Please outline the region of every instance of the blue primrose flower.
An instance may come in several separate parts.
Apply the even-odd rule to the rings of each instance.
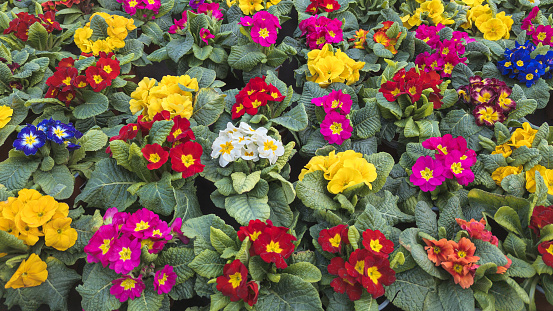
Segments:
[[[68,141],[63,142],[65,143],[66,147],[69,151],[71,151],[75,150],[80,149],[81,146],[79,144],[75,144],[69,141]]]
[[[49,119],[45,119],[40,122],[37,126],[37,129],[46,133],[50,127],[54,124],[55,124],[56,121],[51,118]]]
[[[36,154],[37,150],[44,145],[46,140],[46,136],[43,131],[38,130],[34,125],[28,124],[18,134],[17,139],[14,141],[13,146],[16,150],[23,151],[26,156],[32,155]]]
[[[517,77],[519,81],[526,84],[526,87],[531,87],[535,82],[538,79],[545,73],[545,71],[543,67],[538,61],[534,60],[531,60],[525,69],[524,71],[520,71]]]

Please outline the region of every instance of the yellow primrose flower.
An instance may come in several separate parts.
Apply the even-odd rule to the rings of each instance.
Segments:
[[[37,286],[41,284],[46,280],[48,276],[47,265],[44,261],[42,261],[38,255],[32,253],[27,260],[23,260],[16,271],[5,285],[5,288],[12,288],[14,289],[32,287]]]
[[[53,197],[49,196],[43,196],[37,200],[27,203],[21,211],[21,220],[25,222],[28,226],[33,227],[38,227],[43,225],[50,220],[55,213],[58,207],[58,203]]]
[[[311,158],[309,162],[305,165],[305,167],[301,172],[298,178],[301,182],[302,181],[305,175],[311,172],[318,171],[320,170],[325,171],[325,161],[326,157],[322,156],[316,156],[312,158]]]
[[[148,99],[151,89],[155,86],[157,82],[156,80],[145,77],[138,84],[136,90],[131,93],[130,108],[131,112],[134,114],[148,107]]]
[[[352,168],[348,168],[344,167],[339,170],[333,177],[331,181],[328,183],[327,188],[329,192],[333,194],[337,194],[342,192],[349,187],[354,186],[358,184],[363,182],[363,178],[360,172]]]
[[[17,237],[19,236],[19,231],[14,221],[13,220],[1,217],[0,218],[0,230],[8,233]]]
[[[77,46],[82,52],[86,53],[90,53],[92,50],[92,41],[88,39],[92,36],[93,32],[89,27],[82,27],[84,28],[79,28],[75,30],[74,39],[74,41]]]
[[[113,47],[109,44],[107,40],[103,40],[101,39],[93,42],[92,47],[92,53],[95,55],[99,55],[100,52],[104,52],[107,53],[112,52]]]
[[[38,243],[39,237],[44,235],[39,229],[38,227],[30,227],[27,223],[22,220],[20,214],[19,214],[15,217],[14,221],[18,230],[20,234],[19,239],[23,240],[24,243],[31,246],[36,244],[37,241]]]
[[[497,18],[491,18],[481,24],[478,28],[483,34],[484,39],[492,41],[496,41],[508,35],[508,30],[506,26],[501,19]]]
[[[422,3],[420,7],[423,12],[428,12],[428,16],[433,19],[441,15],[444,11],[444,6],[441,0],[430,0],[432,1],[427,1],[423,3]]]
[[[279,4],[281,0],[268,0],[267,3],[266,7],[267,9],[274,5],[278,4],[278,2]]]
[[[493,150],[492,154],[502,154],[505,158],[508,157],[512,154],[512,150],[510,146],[506,143],[504,143],[504,144],[496,146],[494,152]]]
[[[74,245],[77,239],[78,235],[76,230],[70,226],[72,219],[70,218],[59,218],[51,221],[44,225],[45,246],[50,246],[60,251],[64,251]]]
[[[484,0],[462,0],[462,2],[471,7],[475,7],[481,5],[483,1]]]
[[[514,22],[511,16],[506,16],[504,11],[496,14],[496,18],[500,19],[504,24],[507,28],[507,31],[503,39],[509,39],[512,26]]]
[[[16,198],[12,197],[8,197],[8,201],[2,210],[2,217],[12,220],[15,220],[15,217],[24,206],[24,203]]]
[[[53,217],[52,215],[52,219],[55,219],[68,217],[69,209],[69,208],[68,204],[61,202],[59,202],[55,213]]]
[[[518,147],[525,146],[529,148],[531,148],[535,135],[537,132],[537,130],[531,128],[530,124],[528,122],[524,122],[522,130],[521,128],[516,129],[512,135],[511,136],[511,142],[509,145],[513,147]]]
[[[252,15],[258,11],[259,11],[264,9],[262,0],[238,0],[239,2],[239,7],[242,11],[244,15]]]
[[[548,170],[543,166],[539,165],[535,165],[533,168],[528,171],[525,172],[526,185],[526,189],[531,193],[535,193],[536,189],[535,173],[537,170],[544,179],[545,180],[547,176],[546,170]],[[546,179],[546,184],[550,184],[549,183]]]
[[[372,186],[371,182],[375,181],[377,177],[376,167],[372,163],[368,163],[364,158],[356,158],[354,159],[348,159],[344,161],[343,168],[351,168],[357,171],[361,174],[363,182],[372,190]]]
[[[193,108],[192,101],[189,96],[185,96],[178,94],[170,94],[161,101],[161,105],[164,110],[170,111],[172,118],[177,115],[182,117],[188,119],[192,116]]]
[[[499,167],[493,172],[491,176],[494,181],[495,181],[497,185],[501,186],[501,181],[506,177],[513,174],[518,174],[522,172],[522,166],[516,167],[510,166],[507,166],[503,167]]]
[[[41,198],[43,196],[41,193],[34,189],[23,189],[18,192],[18,196],[17,198],[13,198],[14,200],[16,199],[22,202],[22,203],[26,203],[33,200],[37,200]]]
[[[13,115],[13,110],[12,108],[8,106],[3,105],[1,106],[0,107],[0,129],[4,127],[10,122],[11,118]]]

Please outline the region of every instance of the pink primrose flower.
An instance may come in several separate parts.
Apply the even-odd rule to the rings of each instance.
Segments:
[[[142,293],[145,288],[145,285],[141,278],[142,278],[141,274],[138,278],[134,278],[128,275],[124,275],[123,277],[112,281],[112,285],[110,289],[110,294],[116,297],[120,302],[124,302],[129,299],[134,300],[134,298],[140,297]]]
[[[88,243],[84,248],[84,250],[87,255],[87,261],[90,263],[97,262],[101,262],[105,268],[109,263],[109,259],[111,255],[114,242],[117,237],[118,237],[119,233],[117,229],[117,225],[103,225],[94,233],[92,237]]]
[[[441,185],[444,182],[445,178],[443,175],[444,168],[441,162],[437,160],[435,160],[430,156],[426,156],[422,157],[419,157],[415,163],[412,168],[412,173],[410,177],[410,181],[416,186],[419,186],[422,191],[427,192],[435,190],[437,186]]]
[[[138,239],[128,235],[124,235],[116,240],[112,248],[110,256],[110,265],[109,267],[118,273],[126,274],[130,272],[140,264],[141,244]]]
[[[155,275],[153,284],[155,289],[160,296],[165,293],[169,293],[176,282],[177,274],[173,271],[173,267],[165,264],[164,268],[156,272]]]
[[[209,30],[205,28],[201,28],[200,32],[200,36],[201,40],[205,42],[207,46],[208,44],[209,46],[209,41],[207,40],[212,39],[216,37],[212,34],[211,34],[210,30]]]
[[[122,228],[123,232],[127,232],[137,238],[147,238],[151,236],[155,226],[157,225],[160,220],[158,215],[151,211],[145,208],[139,210],[132,214]]]
[[[353,129],[349,119],[337,112],[333,111],[327,114],[325,118],[321,124],[320,132],[324,137],[330,144],[336,144],[341,145],[343,141],[348,139],[351,137]]]

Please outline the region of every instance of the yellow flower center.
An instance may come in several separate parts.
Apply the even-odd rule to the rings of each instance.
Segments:
[[[442,52],[442,54],[447,55],[445,54],[449,54],[449,48],[445,47]]]
[[[35,136],[31,134],[32,135],[27,136],[25,139],[25,144],[28,145],[32,146],[33,145],[36,143],[36,136]]]
[[[333,4],[330,3],[326,5],[326,9],[331,10],[333,9]]]
[[[256,240],[261,233],[261,231],[257,231],[253,232],[250,236],[250,238],[252,242]]]
[[[533,74],[529,73],[526,75],[526,79],[530,81],[531,80],[534,78]]]
[[[333,108],[337,108],[342,106],[342,103],[338,100],[333,100],[331,104],[332,109]]]
[[[332,31],[330,31],[328,32],[330,36],[334,38],[335,37],[335,33]]]
[[[445,155],[449,154],[448,153],[447,148],[448,147],[442,146],[440,143],[437,147],[437,149],[438,149]]]
[[[435,254],[439,254],[441,251],[440,247],[436,246],[435,245],[433,249]]]
[[[466,252],[461,250],[459,251],[458,252],[458,257],[462,258],[466,257]]]
[[[86,86],[87,85],[86,82],[82,81],[80,83],[79,81],[78,87],[81,88]]]
[[[416,86],[413,86],[409,88],[409,93],[414,95],[415,93],[416,95]]]
[[[67,77],[62,81],[65,85],[69,86],[71,83],[71,77]]]
[[[331,130],[333,135],[335,135],[339,134],[343,131],[341,123],[336,122],[332,122],[334,123],[330,126],[330,130]]]
[[[271,240],[271,241],[266,247],[266,252],[273,252],[279,254],[284,250],[279,246],[279,242],[275,242]]]
[[[509,62],[505,62],[504,67],[509,67],[513,64],[512,63],[508,61]]]
[[[392,92],[391,90],[391,94],[394,96],[397,96],[400,92],[399,88],[394,89]]]
[[[264,143],[264,149],[265,151],[270,150],[274,151],[273,152],[277,150],[277,146],[272,142],[274,141],[267,141],[265,142]]]
[[[161,157],[156,153],[154,153],[150,155],[149,160],[150,162],[155,163],[159,162],[161,159]]]
[[[383,275],[378,271],[378,267],[374,266],[367,269],[367,275],[371,280],[374,284],[378,284],[378,282],[379,278]]]
[[[102,250],[102,255],[104,255],[108,252],[110,248],[111,240],[109,239],[104,239],[103,242],[103,244],[98,247]]]
[[[359,274],[363,274],[364,270],[365,261],[363,260],[361,261],[357,261],[354,268]]]
[[[130,7],[134,7],[138,4],[137,1],[133,0],[129,1],[128,3]]]
[[[433,178],[433,170],[430,170],[427,166],[423,171],[419,172],[421,173],[421,177],[428,181],[432,178]]]
[[[103,69],[107,74],[108,72],[108,74],[112,72],[113,70],[110,65],[107,65],[103,67]]]
[[[371,249],[379,253],[383,246],[382,243],[381,245],[378,239],[376,240],[372,240],[370,241],[370,245]]]
[[[323,37],[319,37],[316,42],[318,44],[324,44],[325,42],[325,38]]]
[[[164,273],[162,278],[158,280],[158,284],[163,285],[164,285],[167,280],[167,274]]]
[[[262,103],[262,102],[256,99],[256,100],[252,102],[253,109],[254,108],[258,108]]]
[[[173,137],[175,138],[179,136],[182,132],[182,130],[180,129],[178,129],[173,132]]]
[[[553,255],[553,244],[549,245],[549,246],[546,250],[548,253]]]
[[[463,266],[459,264],[455,264],[453,268],[454,271],[458,273],[461,273],[463,270]]]
[[[121,283],[121,287],[123,287],[125,291],[126,290],[134,289],[136,281],[134,279],[128,278],[122,282]]]
[[[542,32],[540,32],[537,36],[538,40],[543,41],[546,37],[546,33]]]
[[[182,163],[188,168],[189,167],[195,163],[195,160],[193,156],[189,154],[190,155],[182,155],[181,158]]]
[[[463,170],[462,166],[460,162],[455,162],[451,164],[451,169],[454,174],[460,174],[462,173],[464,169]]]
[[[334,247],[339,247],[341,242],[341,238],[340,234],[337,233],[334,237],[329,239],[330,244]]]
[[[95,75],[94,74],[93,79],[97,85],[98,84],[101,83],[103,80],[103,78],[99,75]]]
[[[60,128],[57,128],[54,130],[54,134],[59,137],[62,137],[65,133],[65,131],[64,130]]]
[[[498,113],[491,107],[487,107],[483,110],[479,111],[479,113],[481,117],[481,119],[485,120],[491,123],[495,123],[499,118]]]
[[[449,63],[446,63],[444,67],[444,72],[448,74],[451,74],[454,67],[453,64]]]
[[[264,39],[265,39],[269,36],[269,32],[268,32],[267,28],[260,28],[259,33],[258,31],[259,36],[263,38]]]
[[[242,276],[241,276],[240,272],[237,272],[229,276],[229,282],[233,288],[237,288],[241,284],[242,280]]]
[[[517,66],[523,66],[524,64],[525,63],[521,60],[518,60],[517,62]]]
[[[230,141],[229,141],[224,144],[222,144],[220,145],[221,149],[221,153],[225,154],[225,153],[230,155],[231,151],[235,148],[234,147]]]
[[[138,223],[137,223],[134,231],[137,232],[139,231],[148,229],[150,227],[149,223],[144,221],[145,220],[142,220]]]
[[[123,247],[121,251],[119,252],[120,260],[124,261],[132,259],[131,258],[131,253],[132,253],[129,247]]]

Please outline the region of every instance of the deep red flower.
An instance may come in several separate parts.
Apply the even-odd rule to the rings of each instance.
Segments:
[[[106,88],[106,87],[111,85],[111,80],[108,74],[103,70],[95,66],[90,66],[85,70],[86,76],[87,81],[95,92],[99,92]]]
[[[70,102],[75,98],[75,92],[72,90],[64,92],[58,92],[58,96],[57,94],[58,99],[66,104],[66,106],[69,106]]]
[[[252,306],[257,303],[258,296],[259,292],[259,288],[258,283],[252,280],[246,284],[248,294],[241,298],[245,301],[244,302],[251,306]]]
[[[288,258],[293,252],[295,248],[294,244],[291,242],[297,240],[297,238],[287,232],[288,228],[282,227],[267,227],[263,232],[254,242],[253,246],[256,254],[259,254],[264,261],[269,263],[271,262],[275,263],[276,267],[280,269],[286,269],[287,263],[283,260]]]
[[[59,70],[61,68],[70,67],[74,67],[74,65],[75,59],[71,57],[67,57],[60,60],[56,68],[56,70]]]
[[[164,150],[162,146],[156,143],[154,144],[149,144],[142,148],[142,152],[144,156],[148,161],[150,163],[146,166],[150,170],[159,169],[163,164],[167,162],[169,156],[168,152]]]
[[[45,95],[44,94],[45,98],[57,98],[59,91],[58,87],[50,86],[49,87]]]
[[[78,74],[78,70],[73,67],[61,67],[55,71],[53,75],[46,80],[46,84],[49,86],[59,88],[61,92],[73,91],[74,87],[72,81],[76,78]]]
[[[348,229],[346,225],[341,224],[336,226],[329,229],[325,229],[321,230],[318,238],[318,242],[321,246],[323,250],[332,253],[339,253],[341,250],[343,244],[349,244],[348,235]]]
[[[542,258],[545,264],[551,267],[553,267],[553,241],[546,241],[548,242],[543,242],[538,245],[538,251],[542,256]]]
[[[265,93],[261,92],[257,92],[253,94],[246,97],[242,103],[244,106],[246,114],[247,113],[251,115],[254,115],[258,113],[258,109],[263,106],[266,106],[268,101],[273,99],[272,98],[271,96]]]
[[[245,265],[240,262],[240,260],[236,259],[230,264],[226,264],[224,267],[222,276],[217,277],[217,283],[216,288],[224,295],[230,297],[230,301],[238,301],[244,297],[248,297],[248,287],[246,286],[248,271]]]
[[[248,226],[241,226],[239,231],[237,232],[238,238],[242,241],[248,236],[250,237],[250,241],[254,242],[259,236],[268,227],[272,227],[273,225],[271,220],[266,220],[268,221],[264,222],[258,219],[254,220],[250,220]]]
[[[342,294],[346,293],[350,299],[350,300],[354,301],[360,299],[362,294],[363,289],[362,284],[358,282],[355,278],[349,275],[345,266],[345,261],[340,257],[333,257],[331,261],[327,268],[329,274],[338,276],[338,278],[335,278],[330,284],[333,289],[337,292]]]
[[[244,105],[241,103],[236,103],[232,106],[231,115],[231,116],[233,120],[238,118],[244,115],[246,111]]]
[[[308,6],[305,11],[306,13],[315,14],[318,12],[318,5],[317,0],[312,0],[312,1]]]
[[[72,79],[72,85],[77,88],[83,88],[87,86],[88,84],[86,80],[86,76],[82,75],[77,76],[73,81]]]
[[[273,84],[268,84],[268,88],[267,93],[272,97],[272,101],[280,102],[284,100],[286,96],[282,95],[281,93],[276,86],[272,85]]]
[[[198,143],[189,141],[182,144],[177,145],[170,150],[170,154],[172,167],[173,171],[182,172],[182,178],[186,178],[203,171],[205,165],[201,164],[201,160],[200,158],[203,152],[202,146]]]
[[[56,11],[56,5],[54,1],[49,1],[41,3],[42,8],[43,6],[43,11]]]
[[[335,0],[322,0],[322,3],[320,3],[320,7],[325,11],[328,12],[332,12],[340,9],[341,7],[341,5]]]
[[[351,253],[349,259],[348,257],[348,262],[345,263],[345,267],[349,275],[356,279],[360,283],[362,283],[362,278],[364,274],[365,265],[365,261],[367,257],[374,257],[368,250],[364,249],[358,249]]]
[[[378,230],[372,231],[374,230],[367,229],[362,233],[363,239],[363,246],[368,250],[375,255],[380,256],[387,258],[389,254],[393,252],[394,248],[394,243],[386,238],[383,233]]]
[[[388,101],[392,102],[396,100],[401,94],[405,94],[405,92],[401,90],[400,86],[400,82],[388,81],[387,81],[383,84],[382,84],[380,89],[379,90]]]
[[[378,256],[369,256],[365,258],[365,263],[364,274],[362,278],[362,284],[365,288],[372,296],[375,299],[385,294],[384,286],[388,286],[392,284],[396,280],[395,275],[395,271],[390,268],[390,264],[387,258],[382,257]]]
[[[3,33],[6,34],[15,33],[16,37],[24,41],[28,41],[28,31],[30,26],[36,22],[40,22],[40,20],[35,16],[25,12],[21,12],[17,14],[15,19],[11,20],[8,26]]]
[[[39,14],[38,16],[42,22],[43,23],[41,23],[48,32],[51,33],[55,30],[57,30],[61,31],[62,29],[59,23],[55,19],[55,12],[53,11],[48,11],[44,14]]]
[[[190,128],[190,124],[189,120],[178,115],[173,118],[174,124],[168,137],[167,136],[167,141],[171,142],[178,141],[182,143],[192,140],[195,140],[195,136],[193,132]]]
[[[539,238],[540,234],[540,230],[544,227],[549,224],[553,224],[553,206],[547,206],[549,207],[541,206],[535,206],[533,210],[529,226]]]
[[[120,68],[119,61],[115,59],[105,57],[101,57],[96,64],[96,66],[105,72],[111,80],[112,80],[118,77],[120,73]]]

